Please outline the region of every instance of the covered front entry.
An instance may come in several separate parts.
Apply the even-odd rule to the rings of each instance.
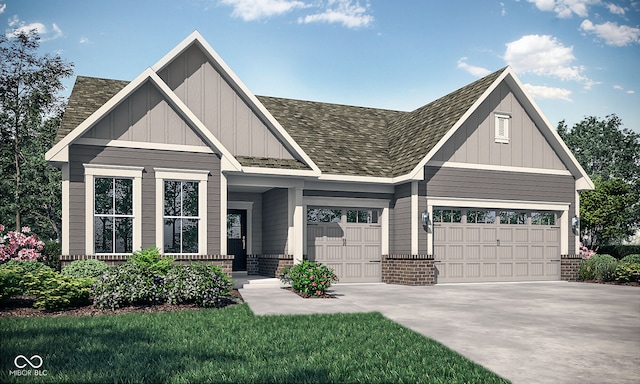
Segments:
[[[381,282],[382,230],[380,220],[380,210],[356,208],[351,209],[324,207],[308,207],[307,212],[307,256],[309,260],[321,263],[334,269],[341,282]]]
[[[241,209],[229,209],[227,215],[227,247],[229,254],[234,255],[234,258],[232,266],[233,271],[247,271],[247,210]]]
[[[560,212],[545,211],[475,208],[460,209],[445,207],[434,207],[432,212],[434,250],[437,283],[470,282],[526,281],[560,280],[561,230],[559,219]]]

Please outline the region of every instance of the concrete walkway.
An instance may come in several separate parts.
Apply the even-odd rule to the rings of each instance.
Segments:
[[[414,287],[380,284],[338,284],[331,288],[337,299],[304,299],[265,280],[262,285],[239,289],[255,315],[299,314],[379,311],[388,318],[443,344],[515,383],[638,383],[640,376],[640,288],[565,282],[439,285],[428,287]]]

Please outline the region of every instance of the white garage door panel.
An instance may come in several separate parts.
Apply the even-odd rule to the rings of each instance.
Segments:
[[[556,226],[535,224],[530,220],[523,224],[499,224],[500,217],[496,217],[496,223],[466,223],[466,217],[462,222],[452,223],[438,222],[434,223],[434,254],[436,261],[437,283],[515,281],[560,280],[560,228]]]

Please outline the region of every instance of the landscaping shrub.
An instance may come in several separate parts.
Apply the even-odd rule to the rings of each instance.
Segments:
[[[61,270],[63,275],[75,278],[90,278],[95,280],[103,275],[110,268],[104,261],[95,259],[91,259],[87,260],[77,260],[72,262]]]
[[[40,253],[41,255],[37,260],[43,263],[53,269],[57,271],[61,271],[61,264],[60,260],[61,252],[61,244],[57,242],[53,241],[45,241],[42,249]]]
[[[166,275],[174,259],[170,257],[161,257],[158,247],[150,247],[133,253],[131,257],[128,258],[127,262],[132,263],[140,267],[142,271],[150,275],[154,275],[158,274],[162,275]]]
[[[42,263],[35,260],[27,260],[21,261],[15,260],[11,260],[1,265],[0,266],[0,270],[4,270],[9,269],[16,270],[19,277],[19,283],[20,291],[14,295],[27,294],[29,289],[24,284],[24,279],[26,275],[31,274],[36,275],[39,271],[44,270],[48,272],[55,272],[51,268]]]
[[[284,270],[280,278],[284,283],[290,283],[293,289],[303,294],[313,296],[322,296],[334,281],[339,281],[333,270],[321,264],[315,263],[305,259],[302,263],[295,265]]]
[[[588,259],[582,261],[582,262],[578,272],[580,280],[600,280],[605,282],[614,281],[616,278],[616,269],[618,262],[614,257],[607,255],[597,254]]]
[[[4,225],[0,224],[0,262],[11,260],[35,260],[41,256],[39,252],[43,249],[44,243],[38,239],[35,234],[29,234],[31,231],[29,227],[22,227],[20,231],[9,231],[4,235],[5,228]]]
[[[620,262],[616,268],[616,281],[620,283],[640,282],[640,263],[630,262]]]
[[[152,275],[149,269],[142,267],[138,263],[128,262],[124,264],[116,266],[104,273],[102,277],[98,278],[93,288],[94,305],[101,309],[114,309],[133,304],[160,304],[166,302],[167,298],[166,283],[166,277],[159,274]]]
[[[188,265],[177,265],[172,267],[167,274],[166,278],[168,302],[172,304],[189,303],[194,303],[202,307],[213,307],[217,306],[221,298],[227,295],[232,286],[231,282],[225,273],[223,273],[221,267],[210,264],[195,263]]]
[[[5,302],[13,296],[21,294],[23,291],[22,282],[22,278],[18,268],[14,267],[6,267],[4,268],[0,268],[0,304]]]
[[[640,263],[640,254],[633,254],[623,257],[620,261],[620,262],[627,263]]]
[[[78,279],[63,275],[47,267],[39,270],[35,273],[27,273],[23,278],[23,285],[29,294],[34,295],[36,300],[33,307],[40,308],[44,308],[50,310],[58,310],[91,304],[89,299],[91,291],[90,288],[93,283],[92,279]]]
[[[627,255],[638,254],[640,253],[640,245],[604,245],[606,246],[601,246],[597,249],[598,253],[611,255],[617,259],[621,259]]]

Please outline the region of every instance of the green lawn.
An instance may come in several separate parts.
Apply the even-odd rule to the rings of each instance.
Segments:
[[[0,382],[240,382],[244,383],[285,382],[366,382],[501,383],[506,381],[440,344],[388,320],[378,313],[355,314],[279,316],[255,317],[245,303],[222,309],[180,311],[168,313],[108,315],[92,317],[22,318],[0,318],[0,338],[2,351],[0,359]],[[29,357],[38,354],[45,362],[39,370],[47,370],[47,376],[17,377],[9,373],[14,368],[14,358],[20,354]]]

